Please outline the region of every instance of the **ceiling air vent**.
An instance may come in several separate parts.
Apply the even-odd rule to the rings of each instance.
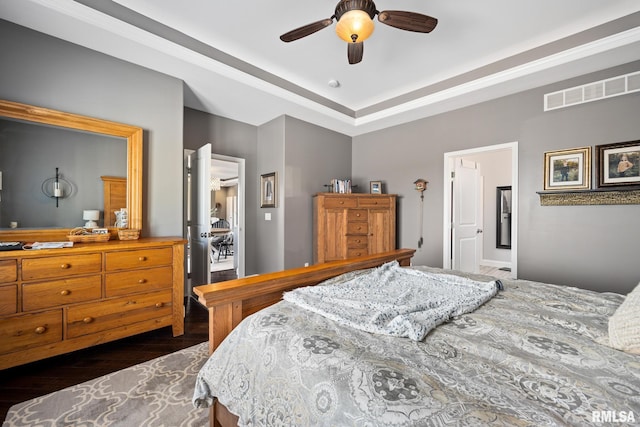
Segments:
[[[581,104],[598,100],[627,94],[635,92],[640,92],[640,72],[636,72],[616,77],[566,89],[544,95],[544,111],[552,110]]]

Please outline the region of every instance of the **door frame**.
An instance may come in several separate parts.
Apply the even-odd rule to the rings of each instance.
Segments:
[[[518,141],[511,142],[444,153],[443,197],[443,268],[447,269],[451,269],[451,229],[452,225],[451,220],[452,207],[451,190],[451,174],[453,171],[453,159],[457,157],[463,157],[476,154],[511,149],[511,161],[512,209],[512,236],[511,259],[511,278],[517,278],[518,268],[517,269],[518,228],[519,207],[518,202],[519,187],[518,178]]]
[[[237,274],[238,278],[246,276],[246,263],[245,259],[246,247],[245,243],[246,203],[246,159],[214,153],[211,153],[211,159],[233,162],[238,164],[238,234],[234,239],[237,245],[237,257],[238,262],[237,269]],[[185,238],[190,239],[188,232],[189,228],[188,219],[189,218],[188,211],[190,202],[188,192],[188,179],[187,160],[190,154],[196,151],[192,149],[184,149],[184,204],[183,208],[184,212],[184,224],[183,226]],[[185,250],[185,266],[187,262],[187,255]],[[187,272],[188,268],[185,268],[185,280],[187,277]],[[184,283],[188,283],[186,279]]]

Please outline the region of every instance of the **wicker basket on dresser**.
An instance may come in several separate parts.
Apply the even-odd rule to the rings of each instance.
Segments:
[[[7,368],[171,325],[174,337],[184,333],[184,273],[183,262],[185,241],[179,238],[154,238],[94,243],[76,243],[73,248],[37,250],[0,251],[0,369]]]

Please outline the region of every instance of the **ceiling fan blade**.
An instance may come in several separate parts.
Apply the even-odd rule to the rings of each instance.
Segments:
[[[332,24],[333,21],[333,17],[315,22],[298,28],[288,32],[280,36],[280,39],[284,42],[290,42],[304,37],[312,34]]]
[[[348,49],[348,58],[349,64],[356,64],[362,61],[363,55],[363,42],[356,43],[347,43]]]
[[[436,27],[438,20],[435,18],[425,15],[413,12],[389,10],[387,11],[378,12],[378,20],[383,23],[390,26],[404,30],[416,32],[429,33]]]

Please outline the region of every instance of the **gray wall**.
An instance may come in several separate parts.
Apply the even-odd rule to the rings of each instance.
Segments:
[[[276,173],[276,208],[260,208],[260,187],[256,194],[258,200],[257,223],[257,231],[254,244],[258,255],[258,273],[262,273],[281,270],[285,268],[284,247],[285,223],[285,200],[283,199],[285,176],[285,117],[282,116],[258,127],[258,151],[257,174],[258,180],[262,174]],[[271,219],[266,221],[265,214],[271,214]]]
[[[312,238],[313,226],[312,195],[326,190],[323,185],[328,184],[332,178],[351,178],[351,137],[286,116],[285,123],[285,223],[284,248],[285,268],[294,268],[313,263],[313,255]]]
[[[182,151],[183,85],[180,80],[130,64],[79,46],[0,20],[0,51],[4,54],[0,66],[0,98],[133,125],[144,129],[144,160],[143,235],[182,236]]]
[[[362,184],[372,179],[382,179],[387,182],[388,192],[400,194],[400,247],[416,247],[417,225],[416,213],[418,199],[412,184],[417,177],[431,181],[425,195],[425,246],[415,254],[414,263],[442,266],[443,202],[443,153],[515,141],[519,142],[519,227],[518,270],[520,278],[578,286],[603,291],[628,292],[640,281],[640,264],[632,261],[637,257],[637,243],[640,239],[640,205],[541,207],[536,192],[543,188],[543,160],[545,151],[564,149],[640,139],[640,94],[636,93],[549,112],[543,112],[543,95],[549,92],[640,70],[640,62],[573,79],[357,137],[353,141],[353,178]]]
[[[258,270],[257,264],[259,256],[256,247],[256,214],[258,210],[257,159],[257,127],[247,124],[213,115],[188,108],[184,108],[184,148],[195,150],[206,143],[212,143],[212,153],[245,159],[245,188],[246,194],[245,201],[246,205],[245,220],[245,274],[255,274]]]

